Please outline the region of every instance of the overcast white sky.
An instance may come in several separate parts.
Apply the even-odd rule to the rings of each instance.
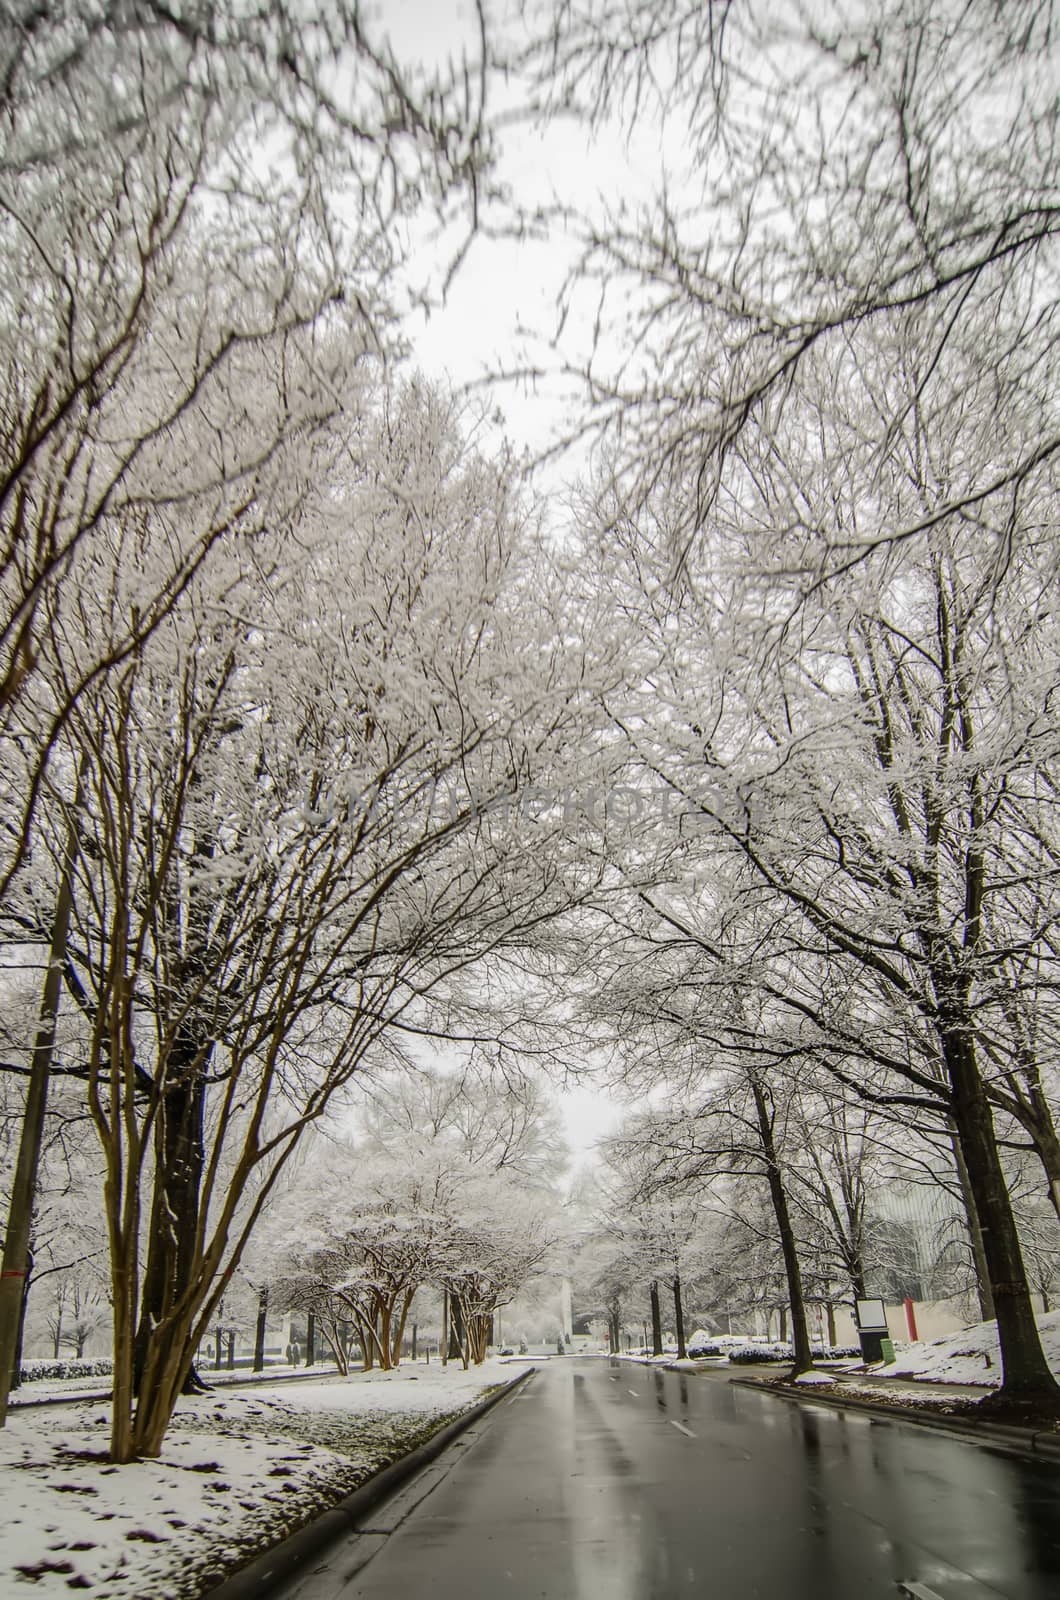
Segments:
[[[547,340],[555,324],[555,300],[572,256],[571,241],[558,236],[544,245],[483,236],[476,239],[452,284],[445,305],[428,316],[414,315],[409,327],[415,366],[462,386],[514,361],[519,325],[535,327]],[[632,194],[631,159],[620,137],[591,142],[585,130],[568,121],[546,132],[513,126],[502,144],[500,174],[525,205],[560,202],[591,207],[599,194],[611,200]],[[381,0],[375,14],[389,33],[399,57],[437,63],[475,57],[479,48],[477,12],[469,0]],[[538,452],[570,424],[570,410],[558,385],[540,384],[534,394],[506,386],[494,396],[505,418],[505,431],[516,447]],[[577,1171],[591,1161],[592,1145],[616,1127],[623,1112],[613,1093],[584,1086],[560,1092],[557,1097]],[[562,498],[564,483],[575,475],[584,459],[573,453],[550,468],[545,479],[549,491]],[[588,341],[588,322],[575,320],[566,330],[570,342]],[[512,86],[505,97],[504,110],[519,103],[518,90]],[[499,24],[504,6],[489,0],[489,10]],[[647,163],[642,156],[639,182],[648,185]],[[490,109],[501,110],[498,85]]]
[[[428,316],[416,315],[409,324],[415,363],[429,373],[445,374],[457,385],[477,381],[485,372],[517,365],[526,348],[519,338],[519,327],[536,329],[542,341],[533,353],[543,365],[556,323],[556,301],[576,248],[570,235],[554,232],[547,241],[500,238],[493,233],[505,220],[505,212],[496,207],[484,213],[484,231],[476,238],[451,285],[445,305]],[[657,183],[662,130],[643,123],[634,150],[616,125],[596,138],[570,118],[546,129],[513,122],[502,136],[497,176],[525,208],[558,204],[590,210],[647,197]],[[400,56],[442,65],[479,51],[478,16],[470,0],[382,0],[377,12]],[[570,426],[572,414],[570,385],[540,382],[534,392],[508,384],[493,392],[512,442],[538,453]],[[586,299],[566,321],[562,347],[569,360],[588,351],[594,306]],[[513,117],[525,104],[525,90],[515,82],[492,83],[487,111]],[[498,38],[508,30],[516,37],[512,0],[486,0]],[[578,471],[585,457],[574,452],[548,473],[547,482],[558,487]],[[666,149],[671,165],[681,140],[671,132]],[[439,260],[451,258],[439,249]]]

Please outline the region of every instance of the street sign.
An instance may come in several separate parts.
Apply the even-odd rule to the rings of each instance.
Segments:
[[[888,1333],[888,1327],[883,1299],[873,1298],[858,1298],[855,1302],[857,1327],[862,1331]]]

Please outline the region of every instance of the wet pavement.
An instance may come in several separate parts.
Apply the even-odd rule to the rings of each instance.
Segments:
[[[312,1571],[277,1592],[276,1600],[470,1600],[480,1596],[551,1600],[758,1600],[893,1600],[909,1582],[919,1600],[1053,1600],[1060,1595],[1060,1471],[931,1430],[788,1401],[728,1384],[720,1374],[704,1377],[572,1357],[551,1362],[471,1430],[411,1485],[366,1518],[363,1530],[314,1562]]]

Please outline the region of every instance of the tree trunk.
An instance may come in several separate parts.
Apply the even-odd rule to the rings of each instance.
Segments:
[[[448,1355],[450,1359],[464,1359],[465,1349],[463,1310],[459,1298],[450,1291],[449,1300],[449,1332]]]
[[[753,1078],[751,1084],[771,1201],[777,1225],[784,1263],[791,1320],[795,1375],[812,1369],[812,1351],[802,1287],[801,1271],[785,1188],[782,1179],[774,1140],[772,1119],[766,1095],[758,1079]]]
[[[112,1259],[118,1255],[118,1266],[112,1266],[111,1278],[113,1310],[113,1363],[110,1453],[112,1462],[123,1464],[134,1458],[133,1431],[133,1353],[136,1319],[134,1278],[135,1252],[133,1239],[132,1271],[126,1269],[123,1250],[119,1253],[112,1244]]]
[[[661,1324],[661,1315],[658,1284],[654,1279],[650,1284],[649,1291],[651,1311],[652,1345],[653,1355],[658,1356],[663,1355],[663,1346]]]
[[[678,1354],[679,1359],[687,1359],[680,1276],[675,1274],[672,1285],[675,1314]]]
[[[54,1328],[53,1347],[53,1359],[58,1360],[60,1354],[63,1323],[63,1314],[61,1305],[57,1308]]]
[[[34,1265],[34,1259],[32,1248],[29,1253],[29,1266],[25,1280],[19,1314],[17,1338],[10,1385],[12,1392],[21,1387],[25,1329],[28,1306],[28,1301]]]
[[[400,1365],[401,1349],[409,1312],[416,1289],[405,1291],[399,1310],[398,1317],[391,1336],[392,1367],[396,1368]],[[413,1348],[413,1360],[415,1357],[415,1327],[414,1325]]]
[[[837,1342],[836,1331],[835,1312],[833,1303],[830,1300],[826,1305],[827,1335],[830,1349],[835,1349]]]
[[[266,1328],[268,1309],[268,1285],[263,1285],[259,1291],[257,1314],[255,1332],[255,1339],[253,1363],[253,1370],[258,1373],[264,1369],[265,1361],[265,1350]]]
[[[379,1307],[378,1314],[379,1318],[378,1327],[380,1362],[382,1368],[386,1371],[392,1370],[394,1363],[392,1340],[393,1304],[385,1300]]]
[[[204,1069],[213,1047],[204,1049],[191,1026],[174,1042],[166,1072],[174,1078],[160,1101],[155,1133],[155,1175],[134,1357],[134,1383],[139,1396],[151,1349],[152,1368],[166,1366],[172,1358],[187,1359],[186,1392],[200,1392],[203,1386],[194,1371],[193,1352],[168,1348],[175,1334],[168,1323],[172,1309],[191,1281],[195,1270],[195,1247],[204,1159],[203,1133],[205,1105]]]
[[[32,1222],[52,1060],[73,901],[73,874],[77,848],[77,816],[83,797],[83,766],[79,771],[76,793],[68,821],[62,869],[52,918],[48,964],[43,984],[15,1170],[11,1185],[0,1275],[0,1427],[5,1421],[16,1356],[20,1346],[26,1284],[28,1279]]]
[[[316,1324],[315,1313],[311,1310],[307,1315],[306,1348],[305,1360],[304,1364],[307,1368],[315,1364],[315,1344]]]
[[[950,1138],[971,1247],[981,1321],[991,1320],[996,1316],[981,1225],[964,1155],[956,1128],[950,1128]]]
[[[953,1117],[980,1226],[989,1282],[993,1293],[1001,1352],[1003,1381],[995,1401],[1060,1411],[1060,1391],[1042,1351],[1015,1220],[997,1146],[991,1107],[979,1070],[969,1028],[952,1025],[942,1036],[944,1057],[953,1092]]]

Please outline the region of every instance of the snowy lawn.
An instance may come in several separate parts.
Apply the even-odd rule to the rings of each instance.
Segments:
[[[896,1364],[868,1369],[873,1376],[902,1377],[945,1383],[968,1384],[995,1387],[1000,1385],[1001,1367],[996,1321],[989,1321],[974,1325],[959,1333],[930,1342],[921,1342],[905,1345],[899,1350]],[[1060,1312],[1040,1313],[1036,1319],[1046,1358],[1056,1376],[1060,1379]]]
[[[106,1462],[109,1416],[100,1403],[13,1412],[0,1436],[0,1484],[4,1514],[0,1530],[0,1595],[23,1593],[25,1587],[40,1596],[67,1595],[71,1589],[93,1591],[103,1600],[186,1600],[203,1593],[258,1552],[341,1498],[381,1466],[403,1454],[493,1388],[534,1363],[492,1360],[466,1373],[458,1366],[406,1366],[391,1374],[378,1373],[182,1399],[160,1459],[116,1467]]]

